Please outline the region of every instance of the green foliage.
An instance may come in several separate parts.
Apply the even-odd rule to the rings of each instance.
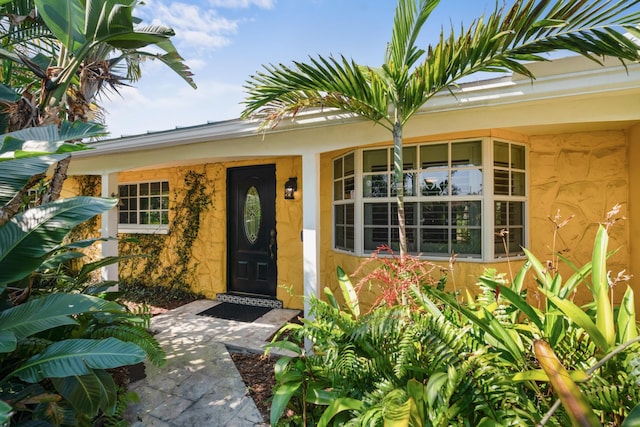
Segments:
[[[111,258],[84,264],[76,276],[61,273],[60,265],[72,258],[76,260],[82,255],[74,249],[89,247],[96,239],[62,245],[63,239],[74,226],[114,206],[115,200],[83,196],[46,203],[26,210],[11,217],[0,226],[0,371],[0,416],[14,423],[30,423],[46,425],[90,425],[96,416],[116,414],[118,399],[118,388],[107,370],[141,362],[148,357],[153,363],[162,364],[165,356],[158,344],[147,330],[148,317],[131,314],[114,300],[116,296],[105,292],[110,283],[89,283],[92,272],[119,259]],[[55,141],[62,135],[78,135],[88,129],[96,130],[95,126],[63,126],[60,130],[35,128],[32,133],[27,130],[4,136],[2,150],[14,157],[0,162],[0,172],[4,206],[11,203],[31,181],[26,175],[17,174],[17,179],[10,179],[17,166],[27,168],[33,164],[37,172],[49,163],[36,156],[46,149],[58,150],[64,146]],[[33,278],[54,271],[56,286],[47,288],[37,287]],[[52,144],[39,140],[42,136],[55,138]],[[5,410],[8,403],[12,411]]]
[[[271,422],[283,425],[300,420],[306,425],[389,426],[423,426],[600,425],[636,425],[640,397],[640,347],[632,291],[628,289],[619,307],[613,305],[609,291],[616,281],[606,275],[608,228],[613,223],[609,221],[597,230],[591,262],[579,268],[572,265],[574,273],[566,281],[553,269],[547,268],[527,250],[527,262],[511,281],[494,269],[487,269],[477,282],[479,292],[463,301],[457,293],[444,292],[441,282],[422,276],[431,266],[418,260],[387,258],[355,288],[340,268],[338,277],[344,300],[343,307],[327,288],[325,301],[311,298],[311,317],[304,319],[302,326],[292,326],[296,342],[276,341],[270,346],[294,351],[295,355],[278,361]],[[392,295],[381,299],[366,315],[359,314],[358,292],[366,292],[365,283],[380,295]],[[525,282],[528,275],[537,283],[539,294],[545,297],[540,310],[527,299]],[[593,298],[582,308],[572,302],[571,297],[580,285]],[[294,411],[293,418],[281,418],[286,408]],[[311,345],[308,352],[302,349],[305,342]]]
[[[191,170],[185,174],[184,183],[180,188],[174,191],[173,199],[170,204],[174,214],[168,235],[136,235],[127,241],[121,242],[119,249],[120,253],[127,254],[142,253],[147,255],[148,259],[135,259],[125,264],[124,269],[131,272],[131,276],[123,280],[130,285],[152,287],[152,282],[171,289],[179,289],[188,290],[194,281],[194,277],[197,266],[193,261],[193,248],[200,232],[203,214],[211,208],[213,185],[205,173],[201,173]],[[175,258],[170,265],[162,265],[162,255],[170,245],[172,254]]]

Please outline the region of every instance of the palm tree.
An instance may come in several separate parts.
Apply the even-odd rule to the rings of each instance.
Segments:
[[[135,81],[140,77],[139,62],[146,58],[160,60],[195,88],[191,73],[170,40],[176,33],[170,28],[159,25],[136,26],[133,11],[136,2],[117,0],[106,2],[102,0],[14,0],[0,10],[13,18],[4,21],[5,26],[0,33],[2,68],[4,80],[0,87],[0,133],[49,124],[59,125],[63,120],[76,121],[95,121],[101,112],[96,106],[96,98],[107,89],[115,89],[126,81]],[[47,192],[43,197],[44,202],[55,200],[59,197],[70,159],[65,158],[58,162]],[[120,76],[114,71],[119,67],[126,70],[126,76]],[[16,212],[4,212],[10,216]]]
[[[402,140],[403,127],[416,111],[438,93],[448,89],[462,78],[476,72],[517,72],[535,79],[526,62],[547,60],[545,54],[560,50],[575,52],[598,62],[605,56],[617,57],[624,61],[636,61],[640,58],[637,45],[619,29],[637,36],[639,32],[636,26],[640,20],[640,12],[629,12],[640,0],[620,0],[612,4],[611,0],[516,0],[510,8],[498,7],[488,16],[479,18],[458,33],[452,27],[448,36],[442,30],[438,42],[423,49],[417,43],[419,32],[440,0],[399,0],[395,14],[391,40],[388,44],[384,62],[381,67],[362,66],[344,57],[311,57],[309,63],[294,62],[293,66],[269,65],[248,79],[246,86],[248,93],[242,117],[260,119],[263,128],[276,126],[283,118],[292,117],[308,108],[333,108],[355,114],[379,124],[392,133],[394,144],[394,173],[397,197],[400,258],[405,257],[407,250],[404,215]]]

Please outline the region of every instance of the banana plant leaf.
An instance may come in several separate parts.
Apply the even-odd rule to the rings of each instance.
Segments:
[[[146,353],[139,347],[132,343],[124,342],[114,338],[108,338],[99,340],[79,339],[72,339],[55,342],[40,353],[32,357],[9,375],[9,377],[17,376],[23,381],[33,383],[38,382],[46,378],[61,378],[69,376],[86,375],[90,374],[93,369],[107,369],[139,363],[145,359]]]
[[[74,408],[76,412],[96,416],[100,410],[108,414],[113,413],[116,402],[117,388],[113,378],[105,370],[97,370],[86,375],[52,379],[55,388]]]
[[[8,353],[14,351],[17,345],[17,338],[13,332],[4,330],[0,330],[0,354],[4,353]]]
[[[15,195],[23,189],[33,176],[46,173],[51,166],[69,155],[63,154],[51,155],[28,158],[22,158],[0,163],[0,206],[3,206],[13,199]]]
[[[22,279],[40,266],[50,252],[54,250],[73,227],[86,220],[115,206],[117,199],[113,199],[89,197],[76,197],[68,199],[63,199],[44,205],[33,208],[15,216],[0,229],[0,283],[4,284],[9,283]]]
[[[125,310],[122,306],[114,302],[107,301],[97,297],[81,294],[53,293],[40,298],[33,298],[25,303],[0,312],[0,333],[11,332],[18,340],[58,326],[78,323],[70,316],[87,312],[124,312]]]
[[[104,135],[106,132],[104,127],[99,124],[87,122],[63,122],[59,130],[57,126],[53,125],[23,129],[3,135],[2,143],[0,146],[0,161],[5,161],[20,158],[38,156],[48,154],[63,154],[87,149],[87,146],[79,143],[69,143],[64,141],[79,140]]]

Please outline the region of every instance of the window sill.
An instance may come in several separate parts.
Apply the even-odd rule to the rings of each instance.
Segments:
[[[168,226],[165,225],[163,226],[135,227],[129,226],[124,227],[119,225],[118,229],[118,234],[160,234],[164,235],[168,234],[169,230],[168,231]]]

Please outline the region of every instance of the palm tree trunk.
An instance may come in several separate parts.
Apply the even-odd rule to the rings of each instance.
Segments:
[[[47,191],[43,196],[42,204],[57,200],[60,196],[61,191],[65,180],[67,177],[67,172],[71,159],[71,155],[58,162],[56,168],[52,177],[50,183],[49,187]]]
[[[400,259],[403,260],[407,253],[406,227],[405,222],[404,199],[403,159],[402,128],[401,120],[398,117],[393,127],[394,153],[394,171],[396,192],[399,235],[399,243]]]

